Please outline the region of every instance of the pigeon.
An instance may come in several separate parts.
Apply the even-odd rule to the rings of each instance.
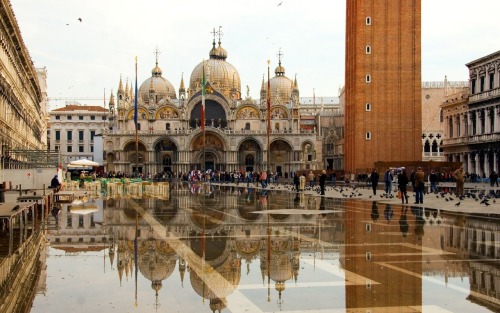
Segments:
[[[19,210],[20,206],[18,205],[14,206],[15,207],[11,210],[13,211],[15,211]]]
[[[458,207],[459,205],[460,207],[461,202],[460,201],[454,205]]]

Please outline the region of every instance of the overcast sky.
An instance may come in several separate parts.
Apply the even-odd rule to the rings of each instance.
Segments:
[[[271,60],[271,78],[278,63],[277,53],[281,47],[283,53],[282,64],[286,70],[285,75],[292,79],[296,73],[301,97],[322,96],[337,96],[344,82],[345,40],[345,0],[254,0],[250,1],[232,0],[207,1],[193,0],[168,1],[164,0],[10,0],[24,40],[36,67],[46,67],[48,74],[48,90],[50,98],[103,98],[105,89],[107,104],[111,90],[116,93],[120,77],[134,81],[134,57],[138,57],[138,85],[151,76],[155,61],[154,50],[160,49],[159,64],[164,76],[178,89],[182,73],[187,86],[192,69],[207,57],[212,44],[212,29],[222,27],[222,45],[228,53],[227,61],[237,69],[240,75],[243,97],[248,84],[252,98],[258,98],[263,75],[267,75],[267,59]],[[500,49],[498,15],[500,8],[500,0],[422,0],[422,80],[427,81],[443,81],[445,74],[451,82],[468,80],[468,72],[464,64]],[[50,109],[63,106],[65,101],[50,100]],[[104,101],[76,100],[82,104],[101,105]]]

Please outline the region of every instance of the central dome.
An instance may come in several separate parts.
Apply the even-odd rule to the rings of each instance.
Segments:
[[[171,99],[177,99],[175,90],[172,84],[166,79],[162,77],[162,70],[158,66],[157,62],[156,65],[152,70],[152,76],[148,79],[143,82],[140,87],[138,91],[138,96],[141,101],[145,103],[149,104],[150,100],[150,94],[154,94],[155,97],[154,102],[157,103],[162,99],[168,98]]]
[[[209,54],[210,58],[204,62],[200,62],[194,69],[191,74],[189,87],[191,96],[201,89],[201,86],[203,74],[203,66],[205,66],[205,75],[207,80],[214,89],[225,96],[226,98],[231,99],[231,93],[232,91],[236,93],[239,100],[241,93],[241,85],[239,73],[234,66],[225,61],[227,57],[227,51],[220,46],[216,47],[214,42]]]
[[[285,104],[290,102],[292,91],[294,86],[294,82],[292,80],[285,76],[285,68],[281,64],[281,60],[277,68],[276,66],[275,72],[276,76],[270,79],[269,83],[270,87],[270,99],[272,104]]]

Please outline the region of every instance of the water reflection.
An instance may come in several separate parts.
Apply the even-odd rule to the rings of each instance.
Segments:
[[[93,274],[93,280],[109,289],[109,298],[96,304],[107,312],[130,311],[135,304],[139,311],[152,309],[188,312],[240,312],[244,309],[251,312],[323,310],[384,311],[412,311],[445,310],[452,312],[496,312],[500,308],[499,223],[494,216],[451,214],[437,210],[341,199],[333,199],[283,191],[264,192],[254,188],[187,185],[173,185],[169,199],[145,198],[141,199],[121,198],[94,199],[99,212],[78,215],[63,204],[57,215],[58,225],[48,231],[52,251],[46,261],[48,270],[58,271],[54,249],[76,255],[102,255],[107,264]],[[38,294],[32,312],[45,312],[49,306],[56,312],[60,299]],[[61,283],[48,277],[46,289]],[[88,299],[87,309],[95,307],[94,300]],[[78,284],[67,287],[78,293]],[[80,262],[77,267],[84,268],[86,262]],[[78,262],[77,258],[67,262]]]

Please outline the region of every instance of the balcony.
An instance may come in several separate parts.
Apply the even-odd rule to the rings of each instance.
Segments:
[[[144,136],[151,135],[155,136],[168,135],[172,136],[179,135],[188,135],[200,130],[201,132],[201,128],[190,128],[192,129],[162,130],[142,130],[138,131],[138,135]],[[238,135],[267,135],[267,130],[249,130],[243,129],[239,130],[235,130],[227,128],[224,129],[213,127],[208,126],[204,129],[223,133],[229,135],[233,134]],[[312,130],[277,130],[275,129],[270,132],[271,135],[284,134],[299,135],[310,134],[310,135],[317,134]],[[103,133],[106,135],[135,135],[135,130],[108,130]]]
[[[494,134],[486,134],[470,136],[456,138],[446,139],[443,141],[444,146],[454,146],[459,145],[476,144],[483,143],[496,142],[500,141],[500,134],[496,133],[492,133]]]
[[[475,103],[477,102],[489,100],[495,98],[500,97],[500,88],[496,88],[496,89],[486,91],[481,93],[475,94],[469,97],[469,104]]]

